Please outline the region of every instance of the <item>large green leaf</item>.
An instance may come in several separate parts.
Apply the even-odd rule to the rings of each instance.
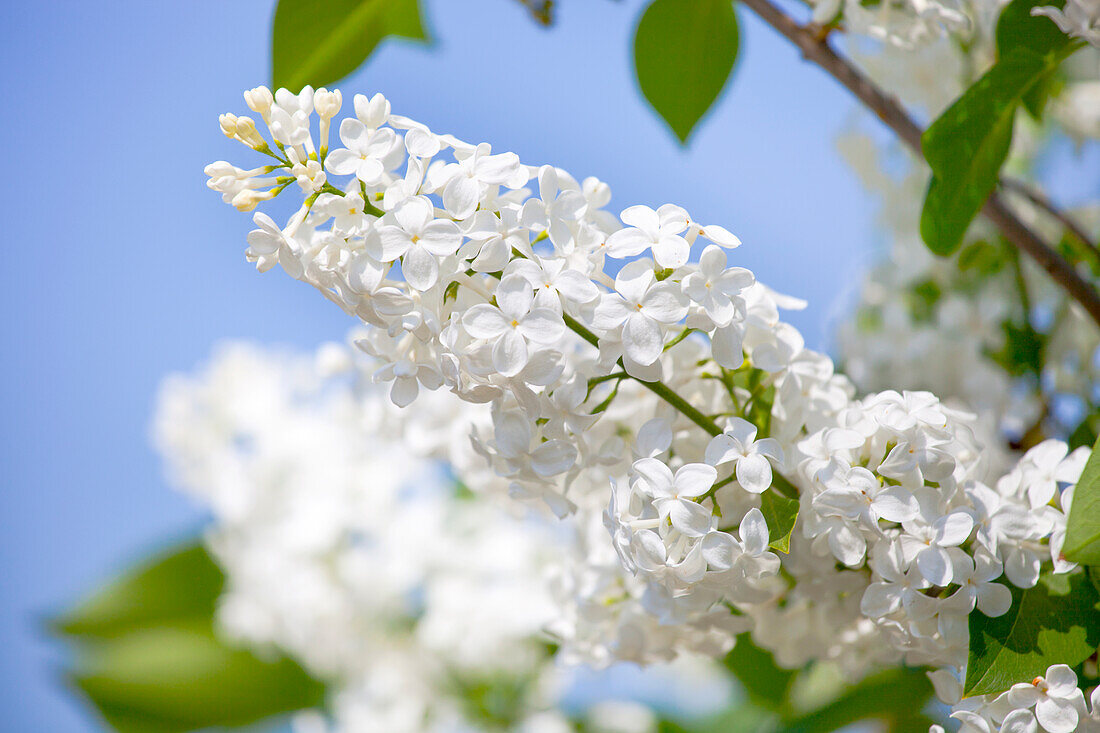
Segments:
[[[716,100],[726,83],[734,66],[739,46],[738,25],[731,0],[653,0],[645,10],[635,31],[634,54],[637,77],[642,93],[682,142],[686,141],[699,121]]]
[[[207,728],[245,726],[282,713],[323,705],[325,688],[289,659],[277,655],[271,660],[262,660],[247,650],[231,647],[217,637],[209,623],[197,623],[193,626],[157,626],[135,630],[107,641],[92,644],[80,652],[71,680],[100,710],[106,720],[118,731],[189,731]]]
[[[1097,449],[1100,443],[1099,439],[1094,447],[1073,493],[1073,500],[1068,518],[1066,536],[1061,553],[1069,560],[1083,564],[1100,566],[1100,453]]]
[[[796,522],[800,507],[799,501],[783,496],[775,490],[768,490],[761,495],[761,511],[767,523],[769,531],[769,543],[772,548],[784,553],[790,553],[790,538]],[[774,480],[777,485],[781,484],[789,488],[790,493],[797,495],[797,490],[781,475],[774,473]]]
[[[224,575],[202,545],[193,543],[152,560],[101,588],[54,622],[55,628],[66,635],[107,638],[152,624],[213,618],[217,600],[224,585]]]
[[[332,83],[348,75],[361,65],[385,37],[392,36],[421,40],[427,40],[417,0],[279,0],[275,14],[272,33],[272,82],[275,87],[285,87],[295,92],[307,85],[320,86]]]
[[[1096,652],[1100,641],[1100,596],[1084,572],[1078,572],[1071,575],[1044,575],[1033,589],[1021,590],[1013,587],[1013,603],[1008,613],[995,619],[973,612],[969,618],[970,646],[964,695],[1000,693],[1016,683],[1029,681],[1044,674],[1050,665],[1059,663],[1075,666]]]
[[[53,623],[55,630],[76,642],[75,662],[66,677],[93,703],[110,727],[124,733],[177,733],[205,728],[247,725],[283,713],[323,704],[325,687],[290,660],[274,652],[262,658],[219,637],[214,629],[215,610],[226,578],[202,545],[190,544],[142,565],[114,580]]]
[[[958,249],[969,226],[997,185],[1000,170],[1009,151],[1015,114],[1023,96],[1038,80],[1052,72],[1059,60],[1055,54],[1039,54],[1029,47],[1017,46],[1002,58],[929,127],[922,139],[922,151],[933,172],[921,215],[920,230],[925,243],[936,254],[949,255]]]

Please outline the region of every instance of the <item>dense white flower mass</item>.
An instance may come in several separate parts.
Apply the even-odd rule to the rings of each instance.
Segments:
[[[550,166],[527,167],[514,155],[467,143],[391,113],[385,99],[357,96],[345,146],[366,163],[351,168],[348,154],[311,142],[309,88],[297,96],[280,91],[270,106],[252,103],[271,94],[255,89],[245,99],[274,126],[272,147],[245,117],[222,129],[292,172],[315,161],[327,172],[275,176],[275,189],[298,181],[306,201],[281,229],[260,213],[246,255],[263,271],[278,264],[370,327],[358,344],[376,359],[396,405],[422,400],[441,387],[481,409],[462,429],[494,477],[466,483],[478,495],[502,484],[510,495],[565,517],[567,547],[551,588],[554,610],[546,620],[567,659],[597,663],[666,660],[686,650],[721,656],[744,630],[787,667],[827,659],[855,677],[886,664],[924,664],[956,680],[966,662],[969,613],[1004,614],[1007,584],[1032,587],[1044,566],[1062,574],[1076,569],[1057,557],[1073,486],[1086,456],[1056,441],[1040,443],[1005,473],[976,434],[973,416],[922,391],[883,391],[860,397],[827,356],[808,350],[797,330],[780,319],[780,309],[805,305],[773,291],[727,259],[739,240],[720,226],[697,224],[680,206],[630,207],[618,219],[602,210],[610,198],[606,185]],[[210,185],[246,211],[276,190],[225,162],[210,166]],[[697,263],[688,258],[695,238],[711,241]],[[365,130],[388,140],[383,149],[361,144]],[[432,403],[408,408],[431,413]]]
[[[170,376],[162,387],[156,419],[156,441],[178,486],[211,510],[214,520],[205,540],[228,578],[219,613],[220,626],[232,637],[262,649],[274,646],[294,657],[334,691],[330,719],[314,712],[297,716],[295,729],[305,733],[328,730],[404,732],[504,729],[553,732],[574,730],[558,702],[569,686],[569,670],[553,664],[548,627],[560,622],[561,612],[554,595],[555,580],[571,567],[569,528],[544,515],[521,510],[471,447],[466,431],[487,416],[486,410],[440,391],[422,398],[432,409],[399,411],[370,377],[371,360],[334,343],[324,346],[313,357],[243,344],[228,344],[198,374]],[[657,672],[655,679],[722,692],[715,668],[696,657]],[[652,730],[653,714],[643,708],[634,711],[634,723],[613,730],[641,733]],[[472,688],[490,689],[489,710],[471,710]]]

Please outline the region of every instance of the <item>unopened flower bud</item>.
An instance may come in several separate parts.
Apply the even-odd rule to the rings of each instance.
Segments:
[[[231,203],[238,210],[244,212],[252,211],[261,202],[272,199],[275,195],[275,189],[270,189],[266,191],[257,191],[249,189],[244,189],[234,196]]]
[[[319,88],[314,95],[314,106],[318,114],[323,120],[330,119],[338,113],[342,105],[342,93],[338,90],[330,91],[324,88]]]
[[[267,121],[274,99],[270,90],[264,86],[260,86],[244,92],[243,96],[248,107],[255,112],[261,115],[265,122]]]
[[[227,137],[234,138],[237,134],[236,128],[237,116],[231,113],[226,113],[219,116],[219,123],[222,131]]]

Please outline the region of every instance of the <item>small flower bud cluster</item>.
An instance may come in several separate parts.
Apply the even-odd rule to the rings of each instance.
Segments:
[[[270,110],[271,154],[284,169],[316,163],[301,207],[283,228],[259,212],[246,255],[262,272],[277,264],[371,327],[357,345],[380,363],[376,375],[400,407],[444,386],[465,402],[487,405],[488,423],[471,429],[472,446],[515,498],[540,502],[573,524],[576,546],[553,582],[564,654],[593,661],[667,659],[686,649],[719,656],[745,630],[790,667],[821,658],[835,661],[854,675],[898,661],[956,670],[965,662],[969,613],[1002,614],[1008,610],[1008,583],[1033,586],[1042,567],[1075,572],[1057,557],[1068,508],[1085,456],[1054,440],[1040,444],[997,481],[971,428],[972,416],[944,405],[931,393],[886,391],[861,398],[828,358],[806,348],[800,332],[780,319],[780,310],[806,304],[775,292],[727,260],[740,241],[723,227],[697,222],[680,206],[630,206],[617,217],[604,210],[611,192],[595,178],[579,181],[555,166],[529,167],[484,143],[472,145],[395,114],[382,95],[354,97],[355,115],[338,126],[342,146],[327,152],[311,140],[306,90],[295,96],[280,89]]]

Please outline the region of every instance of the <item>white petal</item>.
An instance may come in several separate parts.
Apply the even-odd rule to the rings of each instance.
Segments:
[[[705,451],[704,459],[708,464],[716,466],[737,459],[743,455],[743,451],[741,445],[733,440],[729,435],[721,434],[711,439]]]
[[[917,555],[916,560],[918,568],[924,578],[934,585],[941,586],[946,586],[951,582],[953,574],[953,567],[945,549],[934,546],[928,546]]]
[[[1035,715],[1040,725],[1050,733],[1072,733],[1076,730],[1079,717],[1078,712],[1069,701],[1048,697],[1039,699],[1035,707]]]
[[[980,586],[977,592],[977,607],[985,615],[991,617],[999,617],[1008,612],[1012,603],[1012,596],[1010,591],[1005,585],[994,582]]]
[[[938,545],[946,547],[960,545],[969,537],[974,525],[973,518],[965,512],[957,511],[940,518],[934,524],[935,540]]]
[[[576,447],[562,440],[551,440],[542,444],[531,454],[531,465],[536,474],[547,477],[562,473],[570,469],[576,461],[577,455]]]
[[[879,492],[873,500],[872,506],[877,516],[888,521],[897,522],[903,522],[915,518],[919,511],[918,502],[910,492],[900,487],[888,487]]]
[[[741,553],[741,548],[738,542],[728,533],[720,531],[715,531],[707,534],[701,542],[703,555],[707,562],[713,570],[722,571],[730,569],[734,561]]]
[[[430,223],[423,229],[418,243],[425,249],[435,255],[444,256],[452,254],[457,251],[462,241],[462,236],[457,226],[453,221],[437,220]]]
[[[478,183],[464,174],[460,173],[455,176],[445,185],[442,198],[445,209],[457,219],[465,219],[474,213],[477,207],[480,195],[480,187]]]
[[[718,364],[729,369],[738,369],[744,362],[744,356],[742,342],[742,332],[739,326],[733,324],[718,329],[711,335],[711,344],[712,356]]]
[[[656,361],[661,355],[663,348],[663,337],[659,324],[639,312],[630,314],[624,325],[622,336],[622,341],[624,353],[641,365],[649,365]]]
[[[1044,677],[1047,683],[1049,694],[1055,697],[1068,698],[1077,690],[1078,679],[1076,675],[1068,665],[1062,664],[1056,664],[1049,667]]]
[[[599,297],[600,292],[592,281],[578,271],[566,269],[553,279],[553,287],[568,299],[578,303],[588,303]]]
[[[683,500],[666,500],[663,504],[667,507],[668,515],[673,526],[682,533],[691,537],[700,537],[706,535],[710,529],[711,511],[697,503]]]
[[[653,458],[645,458],[634,462],[632,466],[632,472],[643,479],[645,484],[642,490],[648,490],[651,497],[666,497],[671,495],[674,478],[670,469],[663,462]]]
[[[738,483],[747,491],[758,494],[764,492],[771,486],[772,478],[772,470],[770,464],[766,458],[758,454],[750,454],[737,460],[735,472]]]
[[[395,209],[393,214],[399,225],[410,234],[420,234],[433,218],[434,214],[432,204],[427,198],[420,196],[415,196],[403,200]]]
[[[621,220],[627,225],[640,228],[646,230],[651,233],[655,233],[660,227],[660,218],[655,210],[643,205],[635,205],[623,210],[620,215]]]
[[[740,239],[721,226],[715,225],[708,225],[703,228],[702,235],[709,240],[725,248],[735,248],[741,245]]]
[[[402,273],[409,285],[421,292],[428,290],[438,281],[439,264],[435,256],[426,251],[422,246],[411,246],[402,258]]]
[[[524,336],[534,342],[542,344],[553,344],[561,339],[565,331],[565,324],[560,314],[547,308],[536,308],[526,315],[520,323],[519,330]]]
[[[659,454],[668,449],[672,441],[672,432],[670,423],[666,419],[655,418],[648,421],[639,429],[636,437],[634,449],[637,455],[651,457]]]
[[[1037,733],[1038,729],[1037,723],[1034,714],[1029,710],[1015,710],[1007,715],[1001,723],[1000,733]]]
[[[765,519],[761,511],[756,508],[751,508],[740,521],[739,530],[740,538],[746,552],[753,555],[759,555],[766,551],[769,540],[769,530]]]
[[[690,246],[682,237],[675,235],[665,235],[652,245],[653,256],[657,264],[663,268],[678,268],[687,263],[690,253]]]
[[[418,395],[419,387],[416,377],[406,376],[395,378],[391,387],[390,396],[392,402],[399,407],[405,407],[411,404]]]
[[[650,289],[641,302],[643,314],[661,323],[671,324],[682,320],[687,314],[688,309],[678,288],[670,283],[663,283]]]
[[[488,304],[478,304],[469,308],[462,316],[462,323],[466,330],[472,337],[490,339],[495,338],[511,328],[509,323],[500,310]]]
[[[396,226],[386,225],[376,228],[380,249],[377,254],[382,261],[391,262],[401,256],[408,250],[412,243],[408,233],[401,228]]]
[[[508,320],[521,320],[529,311],[535,295],[530,284],[523,276],[517,274],[504,277],[498,285],[495,294],[499,309]]]
[[[527,363],[528,353],[525,338],[514,329],[506,328],[493,344],[492,355],[494,368],[502,375],[508,377],[514,376],[520,372]]]
[[[690,463],[682,466],[675,472],[674,484],[679,496],[688,497],[696,497],[709,490],[717,478],[717,471],[713,466],[702,463]]]
[[[871,618],[880,618],[897,610],[900,605],[900,596],[896,591],[896,587],[893,583],[876,582],[870,584],[865,590],[861,600],[860,608],[862,613]]]

